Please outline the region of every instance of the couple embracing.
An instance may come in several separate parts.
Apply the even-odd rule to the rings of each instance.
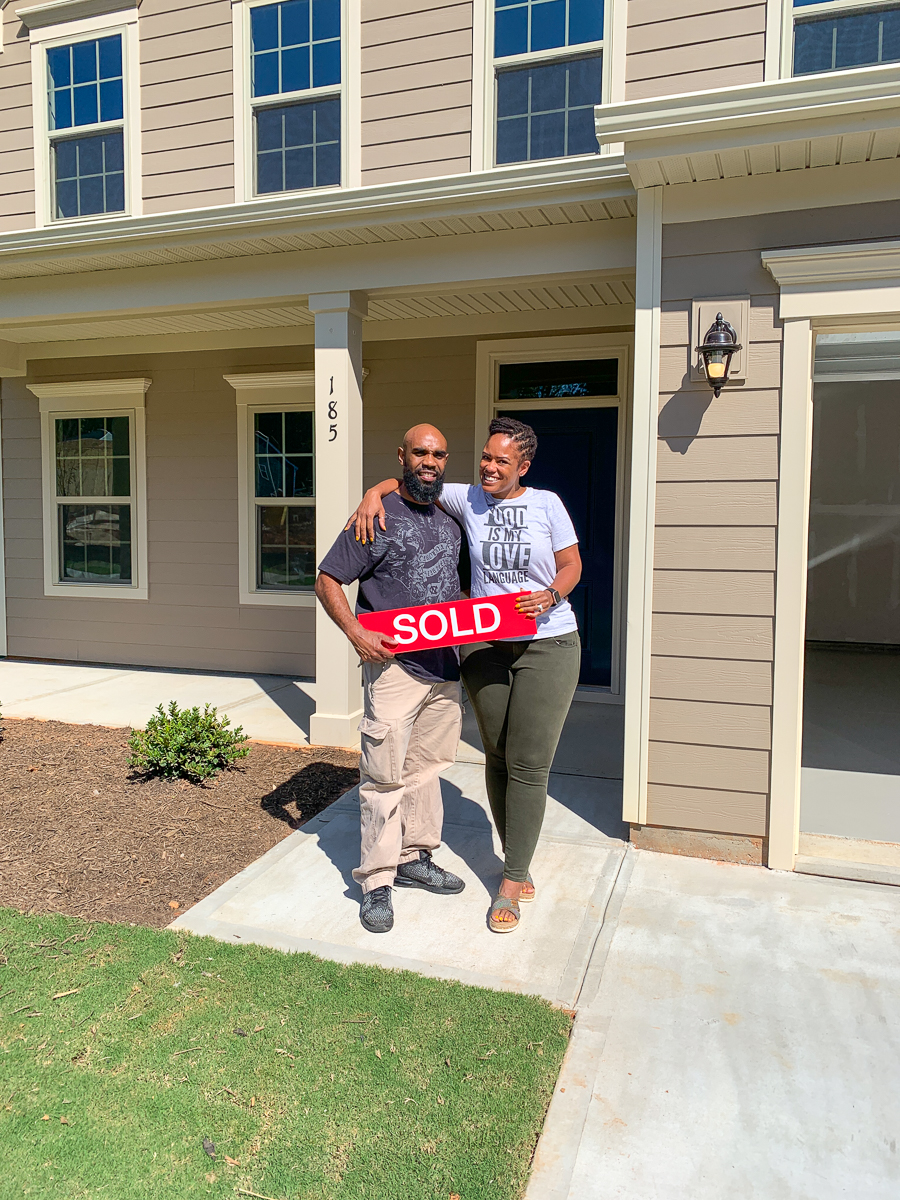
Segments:
[[[359,654],[363,671],[364,716],[361,722],[361,864],[353,873],[363,892],[360,921],[370,932],[387,932],[394,924],[392,888],[412,887],[443,895],[461,893],[465,882],[432,861],[441,840],[443,816],[439,774],[455,761],[462,719],[460,675],[473,705],[486,755],[486,788],[505,858],[503,875],[487,921],[495,933],[513,932],[520,923],[520,903],[535,900],[537,886],[528,872],[544,818],[549,771],[578,679],[581,654],[576,618],[567,597],[580,581],[581,563],[574,526],[559,496],[523,483],[538,448],[531,426],[502,416],[492,421],[480,463],[480,485],[443,483],[448,457],[446,438],[432,425],[418,425],[408,432],[399,451],[403,480],[386,480],[372,488],[319,567],[315,594]],[[357,613],[455,601],[460,598],[460,553],[463,540],[469,545],[472,597],[524,592],[516,606],[535,623],[531,637],[403,653],[389,636],[365,629],[351,611],[341,586],[359,581]]]

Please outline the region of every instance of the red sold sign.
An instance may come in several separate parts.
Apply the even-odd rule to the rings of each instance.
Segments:
[[[517,598],[525,593],[520,592],[438,604],[359,614],[358,619],[363,627],[383,634],[401,644],[398,654],[414,650],[430,649],[505,638],[527,639],[535,634],[536,621],[518,612],[515,607]]]

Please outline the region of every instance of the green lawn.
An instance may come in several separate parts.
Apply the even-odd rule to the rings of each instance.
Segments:
[[[362,966],[347,967],[313,958],[151,929],[82,922],[60,916],[27,916],[0,908],[0,1196],[137,1200],[257,1194],[275,1200],[370,1198],[377,1200],[502,1200],[520,1196],[569,1035],[569,1017],[543,1001]]]

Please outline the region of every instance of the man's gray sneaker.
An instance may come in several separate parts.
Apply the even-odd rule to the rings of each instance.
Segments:
[[[420,850],[418,860],[402,864],[397,869],[395,880],[395,887],[419,888],[438,894],[455,894],[460,892],[466,887],[463,880],[435,864],[429,852]]]
[[[368,931],[377,933],[390,931],[394,923],[394,916],[391,895],[391,888],[387,886],[382,886],[364,894],[360,915],[362,924]]]

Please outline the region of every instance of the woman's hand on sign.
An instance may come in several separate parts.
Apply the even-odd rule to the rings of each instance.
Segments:
[[[381,633],[366,629],[360,624],[347,635],[359,656],[361,663],[385,663],[391,661],[399,647],[399,642]]]
[[[529,618],[536,620],[537,616],[541,615],[549,611],[553,604],[553,599],[549,591],[543,590],[524,594],[517,599],[516,606],[517,611]]]
[[[376,530],[375,525],[377,520],[382,531],[386,530],[385,510],[382,497],[378,489],[370,489],[365,494],[359,506],[350,517],[344,529],[349,529],[355,525],[355,539],[363,544],[374,542]]]

